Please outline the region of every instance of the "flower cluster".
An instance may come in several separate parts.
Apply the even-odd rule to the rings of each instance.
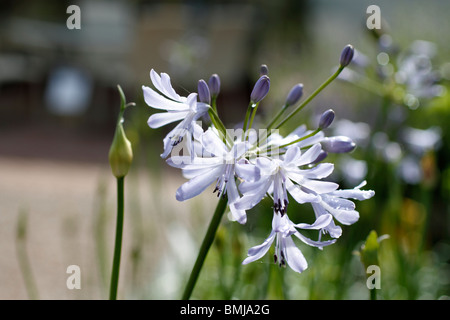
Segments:
[[[238,130],[227,130],[219,117],[216,103],[220,88],[220,77],[214,73],[208,81],[200,80],[198,84],[198,93],[192,93],[186,97],[179,96],[172,87],[169,75],[151,70],[150,75],[154,88],[143,86],[144,100],[150,107],[168,111],[154,114],[147,120],[150,127],[157,128],[170,123],[180,121],[164,139],[164,151],[161,155],[170,166],[181,169],[187,181],[176,191],[176,199],[180,201],[191,199],[206,190],[210,185],[215,185],[213,191],[220,197],[226,197],[233,219],[244,225],[247,220],[247,211],[256,206],[263,198],[268,197],[273,200],[272,231],[263,243],[250,249],[243,265],[264,257],[275,240],[274,262],[282,266],[288,265],[299,274],[308,267],[306,260],[294,242],[293,235],[306,244],[320,249],[335,242],[343,234],[339,224],[348,225],[355,223],[360,218],[352,200],[364,200],[372,197],[375,192],[362,190],[363,183],[353,189],[340,190],[337,183],[325,180],[334,170],[334,164],[324,162],[329,153],[346,153],[355,149],[355,144],[350,138],[343,136],[326,137],[323,131],[334,121],[335,113],[330,109],[323,113],[315,130],[308,130],[304,124],[286,136],[279,135],[278,119],[301,100],[303,92],[303,84],[296,84],[289,93],[283,106],[273,121],[263,130],[256,131],[252,127],[255,114],[260,103],[268,93],[271,86],[266,66],[251,92],[243,127]],[[311,206],[316,216],[313,223],[295,223],[287,216],[290,199]],[[338,73],[352,61],[353,47],[349,45],[342,51]],[[302,234],[301,230],[318,230],[318,240],[313,240]],[[281,124],[289,119],[311,99],[307,99],[293,110]],[[199,119],[208,119],[208,126],[203,124]],[[328,240],[321,239],[326,233]]]

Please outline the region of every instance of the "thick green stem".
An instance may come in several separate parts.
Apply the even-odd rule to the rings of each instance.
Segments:
[[[196,261],[190,275],[189,279],[182,297],[183,300],[188,300],[190,297],[194,288],[199,275],[208,252],[213,242],[215,235],[224,213],[227,205],[227,197],[220,197],[220,198],[209,226],[206,234],[201,245]]]
[[[117,291],[119,278],[120,264],[121,253],[122,243],[123,225],[124,215],[124,177],[117,177],[117,214],[116,229],[115,244],[113,262],[111,277],[110,294],[110,300],[117,300]]]

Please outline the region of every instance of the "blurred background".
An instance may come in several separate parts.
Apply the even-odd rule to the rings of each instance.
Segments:
[[[420,1],[311,1],[199,1],[69,1],[51,0],[41,1],[1,0],[0,11],[0,299],[107,299],[115,222],[115,178],[111,175],[107,158],[120,103],[117,85],[121,86],[128,100],[137,104],[125,112],[125,128],[136,155],[126,183],[125,233],[119,299],[179,299],[217,200],[209,191],[183,204],[175,200],[176,189],[185,181],[180,172],[169,168],[159,156],[163,149],[162,139],[170,128],[150,129],[146,122],[153,111],[143,102],[141,85],[150,85],[149,69],[168,73],[177,92],[183,96],[197,90],[197,81],[218,73],[222,84],[218,102],[219,114],[229,128],[243,120],[249,96],[262,64],[268,65],[272,89],[260,107],[257,121],[262,127],[283,103],[292,85],[303,82],[306,96],[314,91],[336,68],[342,48],[350,42],[358,51],[350,67],[305,109],[288,130],[304,122],[312,129],[323,111],[332,107],[338,116],[326,134],[351,136],[359,146],[353,153],[331,158],[337,169],[333,179],[350,189],[365,179],[376,194],[373,199],[356,204],[362,218],[353,226],[343,228],[343,237],[334,245],[320,251],[300,245],[310,266],[302,275],[276,267],[268,257],[245,267],[240,265],[250,247],[262,242],[270,231],[271,208],[268,202],[251,211],[245,227],[224,219],[193,296],[199,299],[368,299],[365,269],[357,253],[371,230],[390,238],[381,242],[378,254],[381,271],[380,299],[443,299],[450,295],[450,203],[449,127],[450,121],[450,25],[448,0],[431,0],[424,7]],[[379,5],[383,22],[380,31],[366,28],[368,5]],[[81,290],[68,290],[66,283],[68,265],[81,266]],[[67,28],[68,6],[76,4],[80,9],[80,29]],[[292,216],[311,214],[309,209],[291,207]]]

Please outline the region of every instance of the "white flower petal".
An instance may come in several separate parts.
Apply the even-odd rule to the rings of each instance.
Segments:
[[[333,218],[331,214],[326,214],[319,216],[313,224],[308,224],[304,223],[296,224],[295,227],[302,229],[308,229],[319,230],[327,227],[333,220]]]
[[[358,200],[365,200],[369,199],[375,195],[375,192],[372,190],[368,190],[350,189],[347,189],[343,190],[337,190],[331,193],[331,195],[344,198],[350,198]]]
[[[229,176],[227,184],[227,188],[228,202],[230,210],[233,216],[239,223],[243,224],[247,221],[246,215],[246,211],[241,209],[237,209],[235,206],[236,201],[239,200],[239,195],[238,190],[236,185],[236,181],[234,177],[234,172],[230,172],[230,176]]]
[[[272,181],[269,176],[264,179],[262,177],[258,181],[249,183],[245,182],[241,183],[239,187],[240,191],[243,193],[243,197],[238,200],[235,204],[236,208],[246,210],[253,208],[257,204],[265,197],[267,191],[271,185]]]
[[[157,113],[150,116],[147,123],[152,128],[158,128],[167,124],[184,119],[187,115],[189,111],[182,111],[180,112],[175,112]]]
[[[261,244],[257,246],[253,247],[248,250],[248,257],[241,263],[244,264],[244,265],[257,260],[264,256],[267,252],[272,244],[276,235],[277,234],[273,231],[272,231],[267,239]]]
[[[323,181],[305,179],[301,185],[317,193],[318,194],[328,193],[336,190],[339,186],[339,185],[333,182]]]
[[[189,111],[189,105],[171,100],[159,94],[149,87],[142,86],[144,98],[145,102],[151,107],[158,109],[166,110],[179,111]]]
[[[317,196],[311,193],[307,193],[301,190],[301,188],[293,183],[288,179],[287,178],[285,182],[286,188],[287,190],[290,194],[297,202],[301,204],[309,202],[314,202],[318,200]]]
[[[160,77],[153,68],[150,72],[150,77],[155,88],[167,97],[173,100],[177,101],[181,101],[181,97],[176,93],[171,84],[170,77],[169,75],[165,73],[161,73]]]
[[[191,198],[195,197],[201,193],[216,180],[222,171],[222,167],[219,166],[214,168],[208,172],[201,175],[195,177],[185,183],[177,190],[176,195],[176,199],[179,201],[184,201]]]
[[[301,233],[297,232],[294,235],[298,238],[303,242],[308,245],[315,247],[321,248],[335,243],[336,241],[336,239],[329,240],[325,241],[315,241],[308,238],[302,235]]]
[[[310,169],[304,170],[299,170],[302,175],[306,178],[311,179],[320,179],[328,177],[333,171],[334,169],[334,164],[330,163],[322,163]]]
[[[286,258],[285,256],[286,261],[291,269],[299,273],[300,273],[307,269],[308,265],[306,260],[304,256],[300,250],[296,247],[294,242],[291,237],[289,237],[284,239],[286,252]]]
[[[320,143],[317,143],[310,148],[304,153],[294,162],[296,166],[302,166],[304,165],[309,164],[315,161],[319,155],[322,149]]]
[[[214,131],[210,129],[209,129],[203,133],[200,138],[200,141],[207,152],[216,156],[216,157],[220,157],[225,158],[228,152],[226,145],[224,143]]]
[[[260,171],[258,167],[253,164],[240,161],[236,163],[235,167],[235,171],[238,176],[239,177],[245,181],[252,182],[259,180],[260,176]]]
[[[284,162],[286,165],[296,160],[301,156],[301,152],[299,148],[294,146],[287,149],[287,150],[284,157]]]

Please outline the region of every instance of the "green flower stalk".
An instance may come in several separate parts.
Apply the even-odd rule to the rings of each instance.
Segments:
[[[122,242],[124,211],[124,179],[130,168],[133,158],[131,143],[126,136],[123,127],[123,115],[126,108],[127,107],[135,104],[133,103],[126,104],[125,96],[120,86],[118,86],[119,93],[121,98],[121,104],[115,132],[112,144],[109,151],[109,161],[113,175],[117,178],[117,214],[116,229],[114,253],[110,289],[110,300],[116,300],[120,267],[120,261]]]
[[[359,252],[360,257],[362,264],[363,262],[364,267],[367,272],[376,272],[375,269],[378,268],[379,270],[379,259],[378,255],[379,249],[379,245],[381,241],[389,237],[388,235],[385,235],[378,237],[376,231],[372,230],[369,234],[365,242],[362,246]],[[368,284],[368,288],[370,291],[370,300],[377,300],[377,294],[376,290],[380,288],[372,284],[370,288]],[[368,277],[367,282],[370,282],[372,280],[371,277],[374,277],[374,275]]]

